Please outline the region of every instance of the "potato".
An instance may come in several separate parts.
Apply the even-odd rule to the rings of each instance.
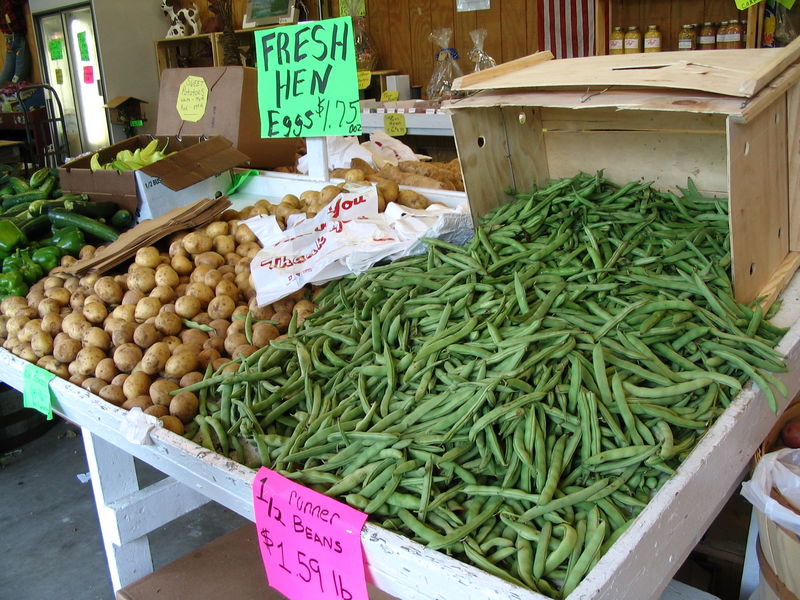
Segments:
[[[165,304],[170,303],[174,300],[176,296],[175,292],[172,287],[161,285],[157,285],[150,293],[150,297],[158,299],[161,304]]]
[[[71,293],[79,287],[79,278],[74,276],[68,276],[64,281],[63,287],[67,289]]]
[[[63,287],[51,287],[46,289],[45,293],[45,297],[58,303],[59,306],[65,306],[69,304],[71,294],[69,290]],[[40,313],[41,315],[41,308]]]
[[[155,272],[152,268],[144,267],[137,267],[128,274],[127,284],[129,289],[139,291],[143,294],[147,294],[156,286],[155,276]]]
[[[228,336],[235,334],[243,334],[245,327],[245,318],[233,318],[226,334]]]
[[[235,358],[245,357],[249,356],[259,349],[257,348],[259,347],[246,343],[241,345],[237,346],[231,354],[232,358],[237,359]]]
[[[302,324],[313,312],[313,310],[298,310],[297,312],[296,310],[297,317],[297,321],[298,325]]]
[[[278,337],[280,332],[278,330],[273,324],[260,322],[253,325],[252,340],[254,346],[261,347],[268,345],[269,341]]]
[[[184,391],[179,393],[173,397],[169,405],[170,415],[180,419],[184,424],[190,422],[197,414],[199,406],[199,402],[196,396],[191,392]]]
[[[106,356],[102,349],[92,346],[84,346],[78,353],[73,364],[77,364],[76,370],[78,374],[85,376],[93,375],[95,372],[97,364],[103,359],[107,357]]]
[[[238,274],[234,281],[240,290],[240,293],[245,296],[249,300],[254,294],[254,289],[253,280],[248,270],[248,272]]]
[[[7,323],[9,318],[4,316],[0,316],[0,339],[4,339],[8,337],[7,328]],[[59,327],[58,331],[54,332],[48,331],[49,334],[56,335],[60,329],[60,316],[59,319],[59,324],[58,322]],[[42,319],[43,325],[43,330],[44,328],[45,319]]]
[[[93,286],[94,293],[98,296],[107,304],[115,305],[121,303],[124,295],[123,289],[119,283],[115,281],[113,277],[109,276],[105,276],[98,279]]]
[[[192,261],[186,256],[181,255],[173,256],[170,264],[174,271],[179,275],[187,275],[193,271],[194,265]]]
[[[122,406],[126,399],[121,385],[116,385],[110,384],[101,388],[98,395],[108,402],[117,406]]]
[[[74,374],[70,374],[68,381],[74,385],[78,386],[82,385],[83,381],[85,381],[86,378],[80,375]]]
[[[138,371],[133,373],[127,378],[123,384],[123,392],[126,398],[130,399],[141,395],[145,395],[149,393],[149,389],[152,382],[150,376],[146,373],[142,371]]]
[[[212,350],[216,351],[221,354],[224,350],[224,343],[225,337],[213,336],[203,344],[203,351],[208,350]]]
[[[239,290],[235,283],[225,279],[222,279],[216,286],[214,289],[214,293],[217,298],[221,296],[227,296],[236,301],[240,295]]]
[[[22,315],[14,316],[9,318],[6,325],[7,329],[8,337],[16,339],[19,333],[30,319],[29,317]]]
[[[249,312],[252,313],[252,317],[254,321],[267,320],[271,319],[275,311],[274,310],[271,305],[266,305],[260,308],[255,298],[248,303]]]
[[[183,330],[179,336],[184,344],[193,344],[201,347],[209,338],[209,334],[198,329],[192,328]]]
[[[225,295],[217,295],[208,303],[208,314],[213,319],[226,319],[230,318],[236,308],[236,302],[231,296]]]
[[[133,408],[139,408],[143,410],[153,405],[148,395],[141,395],[136,397],[127,399],[120,407],[126,410],[130,410]]]
[[[226,365],[230,363],[230,359],[226,357],[220,357],[219,359],[215,359],[212,363],[212,368],[216,371],[220,369],[225,365]]]
[[[149,395],[153,403],[157,405],[169,406],[172,399],[171,392],[179,389],[180,387],[176,382],[168,379],[158,379],[151,384],[149,390]]]
[[[82,349],[82,345],[81,341],[69,337],[61,338],[57,335],[54,340],[53,353],[54,357],[60,362],[65,364],[72,363],[75,359],[78,353]]]
[[[205,228],[205,232],[208,237],[213,238],[220,235],[227,235],[229,231],[229,223],[225,221],[220,220],[209,223]]]
[[[20,308],[27,307],[27,302],[24,297],[16,296],[11,296],[3,299],[0,303],[0,311],[4,316],[11,317]]]
[[[108,315],[108,311],[104,303],[100,302],[89,302],[83,306],[82,312],[84,317],[89,323],[96,324],[102,323]]]
[[[250,228],[246,224],[240,223],[236,227],[234,238],[237,244],[241,244],[251,242],[256,242],[257,238]]]
[[[63,256],[62,255],[60,262],[60,266],[64,267],[68,267],[75,263],[77,260],[75,257],[67,255]]]
[[[271,320],[277,324],[276,326],[281,333],[285,332],[291,320],[291,315],[289,312],[281,311],[276,311]]]
[[[183,328],[183,323],[181,317],[177,314],[173,312],[161,312],[156,316],[154,324],[157,331],[164,335],[176,335],[180,333]]]
[[[183,247],[182,241],[180,239],[174,240],[169,244],[168,251],[168,255],[171,259],[177,256],[182,256],[187,257],[188,253]]]
[[[146,246],[138,249],[135,256],[135,263],[144,267],[147,267],[155,269],[160,264],[161,260],[160,254],[157,248],[153,246]]]
[[[143,409],[143,413],[159,418],[166,416],[169,416],[169,411],[168,406],[157,404],[151,404],[151,405]],[[183,427],[182,423],[178,420],[173,417],[169,418],[174,419]]]
[[[53,275],[45,277],[45,278],[36,283],[41,283],[44,290],[49,290],[47,289],[62,287],[66,276],[61,277]]]
[[[124,343],[116,348],[113,355],[114,362],[119,371],[129,373],[139,364],[143,356],[143,352],[136,344],[130,343]]]
[[[212,238],[204,233],[198,232],[192,232],[183,237],[182,244],[185,250],[191,255],[195,255],[210,251],[213,246]]]
[[[385,180],[377,183],[377,190],[383,197],[386,203],[391,202],[396,202],[398,199],[400,191],[398,184],[396,182]]]
[[[108,382],[96,377],[88,377],[81,383],[81,387],[87,390],[91,393],[95,395],[99,395],[101,389],[107,385],[108,385]]]
[[[206,265],[212,268],[210,269],[215,269],[224,264],[225,260],[221,254],[213,251],[207,251],[194,256],[194,262],[196,266]]]
[[[219,235],[213,238],[213,247],[215,252],[224,257],[235,250],[236,244],[234,236],[225,234],[226,235]]]
[[[96,251],[96,247],[92,245],[84,245],[79,252],[79,259],[89,258],[93,257]]]
[[[67,365],[65,365],[56,360],[52,355],[46,355],[41,357],[36,361],[36,365],[64,379],[69,379],[70,376]]]
[[[62,319],[62,331],[66,333],[71,338],[77,340],[81,340],[86,330],[90,329],[93,325],[88,321],[86,320],[82,312],[73,312]]]
[[[95,346],[106,352],[111,349],[111,337],[109,333],[98,327],[91,327],[93,328],[87,329],[82,338],[82,342],[84,346]]]
[[[201,301],[198,297],[191,295],[186,295],[179,298],[175,301],[175,311],[181,318],[191,319],[203,309]]]
[[[166,414],[168,415],[159,415],[159,419],[165,429],[174,433],[182,436],[185,434],[185,430],[183,422],[177,417],[172,415]]]
[[[111,380],[110,384],[122,386],[129,375],[130,374],[124,373],[119,373]]]
[[[179,347],[182,343],[179,337],[175,336],[165,336],[162,340],[162,342],[166,343],[170,350],[170,352],[173,352],[175,348]]]
[[[179,382],[180,388],[187,387],[198,382],[202,381],[204,377],[202,372],[197,371],[192,371],[187,373],[180,378]]]
[[[33,319],[28,321],[27,321],[17,335],[18,339],[22,342],[29,343],[35,334],[41,331],[41,319]]]
[[[295,311],[304,311],[311,312],[314,310],[314,306],[312,302],[308,300],[303,299],[296,302],[292,310]]]
[[[207,312],[199,312],[192,320],[195,322],[203,325],[207,325],[212,320]]]
[[[171,351],[173,355],[181,353],[189,353],[196,356],[202,351],[202,345],[195,343],[182,343],[172,348]]]
[[[127,290],[124,294],[120,304],[123,306],[134,306],[146,295],[138,290]]]
[[[198,356],[198,360],[201,367],[205,368],[215,360],[221,356],[220,352],[216,349],[210,348],[205,349],[205,344],[203,349]]]
[[[80,287],[71,293],[70,300],[70,305],[73,310],[81,310],[83,306],[85,298],[91,294],[86,288]]]
[[[202,282],[210,288],[213,289],[223,280],[223,276],[221,272],[216,268],[215,268],[208,271],[203,278]]]
[[[38,358],[31,348],[30,343],[22,342],[14,349],[14,354],[19,357],[29,362],[35,363]]]
[[[96,367],[94,373],[95,377],[109,383],[119,374],[119,372],[112,357],[106,357],[99,362]]]
[[[236,253],[245,258],[250,260],[261,250],[261,246],[256,242],[247,242],[239,245],[236,249]]]
[[[161,340],[163,335],[157,328],[153,322],[146,322],[137,326],[133,334],[133,342],[144,350]],[[154,316],[154,321],[158,318]]]
[[[178,352],[172,354],[165,364],[164,371],[167,377],[172,377],[179,378],[189,372],[196,370],[199,365],[198,357],[199,353],[183,352]]]
[[[31,349],[36,356],[40,358],[51,354],[53,350],[53,339],[51,335],[43,331],[39,331],[33,335],[30,341]]]
[[[215,329],[216,335],[219,337],[225,337],[225,336],[230,325],[230,321],[223,319],[215,319],[210,322],[209,326]]]
[[[399,191],[396,201],[399,204],[416,209],[426,209],[431,203],[423,196],[415,191],[403,189]]]
[[[155,282],[157,286],[166,286],[172,288],[176,287],[179,283],[179,275],[172,266],[165,264],[161,264],[156,268],[155,275]]]
[[[155,375],[163,370],[171,354],[169,346],[164,342],[156,342],[150,346],[144,354],[139,364],[143,372],[149,375]]]
[[[134,316],[134,320],[139,323],[144,323],[148,318],[157,316],[161,307],[161,303],[158,298],[150,297],[143,298],[136,304]]]
[[[133,341],[133,335],[137,326],[135,322],[131,321],[124,323],[111,331],[112,345],[116,347],[129,343]]]
[[[240,346],[248,344],[246,337],[243,333],[230,333],[230,331],[225,339],[224,346],[225,350],[228,354],[232,356],[235,349]]]
[[[207,306],[210,301],[214,298],[214,291],[209,286],[199,281],[188,284],[186,291],[186,296],[193,296],[199,299],[203,308]]]

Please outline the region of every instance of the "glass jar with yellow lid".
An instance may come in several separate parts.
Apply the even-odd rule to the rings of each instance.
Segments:
[[[614,27],[609,39],[609,54],[624,54],[624,42],[625,34],[621,26]]]
[[[696,31],[692,24],[684,24],[682,27],[678,35],[678,50],[695,50],[697,38]]]
[[[642,34],[638,27],[639,26],[630,26],[625,34],[624,41],[624,54],[635,53],[642,53]]]
[[[660,52],[662,49],[662,34],[658,29],[657,25],[649,25],[647,31],[644,35],[644,52]]]
[[[701,50],[716,49],[716,39],[717,29],[713,22],[705,22],[700,31],[697,41],[697,48]]]

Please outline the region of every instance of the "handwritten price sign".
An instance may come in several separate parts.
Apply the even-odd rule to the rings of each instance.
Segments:
[[[261,137],[302,137],[352,135],[361,133],[361,117],[358,105],[358,85],[351,17],[343,17],[259,31],[255,38],[258,74],[258,97],[261,122]]]
[[[384,116],[384,129],[389,136],[396,137],[406,135],[407,131],[406,123],[404,114],[400,113],[386,113]]]
[[[368,600],[360,536],[366,518],[365,514],[326,496],[302,486],[262,466],[253,483],[254,507],[259,538],[259,544],[269,584],[292,600]]]
[[[201,77],[192,75],[185,78],[180,85],[176,105],[177,110],[182,120],[192,122],[197,122],[202,118],[206,110],[208,94],[208,88],[205,80]]]

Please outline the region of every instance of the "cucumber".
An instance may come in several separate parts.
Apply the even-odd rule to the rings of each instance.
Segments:
[[[31,187],[28,182],[18,177],[9,177],[9,183],[16,193],[18,194],[31,191]]]
[[[5,196],[2,202],[2,206],[5,211],[19,204],[36,200],[46,199],[48,194],[38,190],[28,190],[30,191]]]
[[[103,218],[107,219],[113,216],[119,208],[119,205],[113,202],[100,202],[88,201],[88,195],[85,200],[71,200],[65,201],[65,206],[66,210],[94,218]]]
[[[122,230],[130,228],[133,223],[133,216],[130,211],[124,209],[120,209],[113,214],[110,221],[111,225],[118,229]]]
[[[113,228],[105,224],[86,216],[58,210],[51,210],[47,215],[51,223],[58,227],[75,226],[98,239],[108,242],[114,242],[119,236],[118,232]]]
[[[28,219],[18,224],[19,229],[29,238],[34,237],[37,232],[45,231],[49,224],[49,220],[47,214],[42,214]]]
[[[48,167],[44,167],[34,172],[30,177],[29,184],[31,188],[36,188],[43,184],[48,177],[52,175],[51,171]]]

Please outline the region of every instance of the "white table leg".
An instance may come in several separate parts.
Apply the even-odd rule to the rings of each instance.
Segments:
[[[83,428],[82,433],[99,520],[114,592],[153,571],[153,567],[148,539],[146,535],[119,545],[112,542],[117,530],[116,512],[108,508],[112,503],[139,490],[133,456],[100,438]]]

